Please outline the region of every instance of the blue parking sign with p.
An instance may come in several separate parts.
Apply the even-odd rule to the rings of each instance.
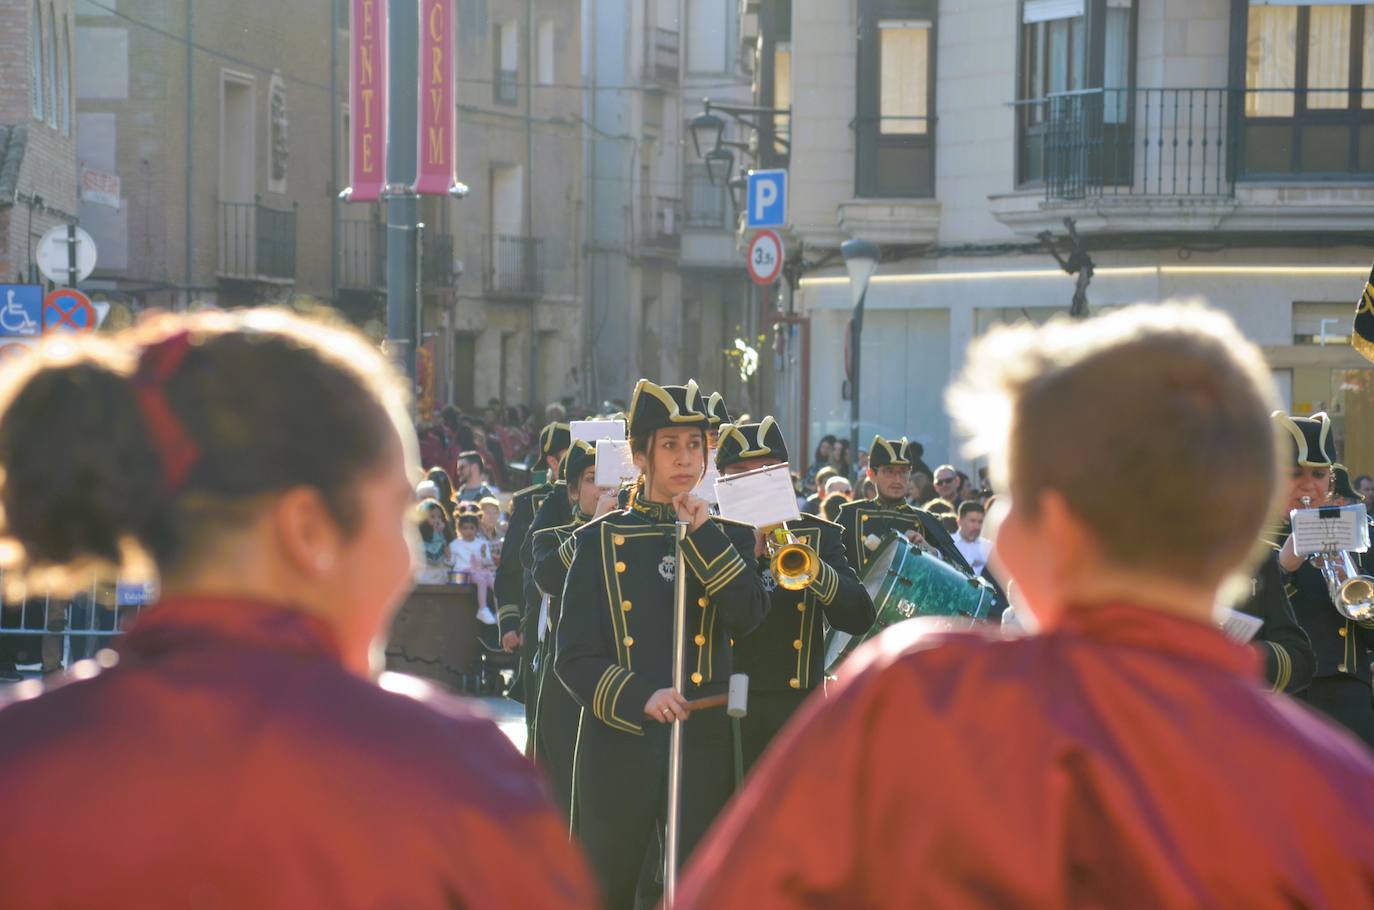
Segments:
[[[787,171],[780,169],[771,170],[751,171],[747,178],[747,227],[751,229],[785,227],[787,212]]]
[[[43,288],[37,285],[0,284],[0,336],[36,337],[42,333]]]

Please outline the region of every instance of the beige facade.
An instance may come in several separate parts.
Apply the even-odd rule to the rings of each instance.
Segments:
[[[962,0],[958,3],[790,0],[793,116],[791,252],[828,265],[807,270],[792,305],[810,326],[812,346],[775,408],[796,413],[802,388],[808,396],[811,433],[849,433],[849,404],[844,395],[844,349],[853,299],[836,248],[850,236],[879,242],[885,258],[866,301],[860,437],[904,434],[925,443],[929,463],[958,458],[942,393],[971,339],[997,322],[1067,312],[1074,286],[1036,239],[1046,229],[1068,250],[1063,218],[1072,217],[1097,267],[1087,295],[1093,309],[1169,297],[1194,298],[1229,312],[1269,355],[1281,399],[1296,410],[1331,408],[1357,467],[1374,468],[1374,436],[1350,415],[1369,413],[1366,367],[1343,342],[1368,266],[1367,232],[1374,226],[1374,148],[1364,148],[1374,108],[1342,59],[1374,60],[1374,47],[1365,48],[1362,6],[1253,5],[1241,0]],[[918,169],[930,164],[924,191],[883,193],[882,157],[865,157],[865,143]],[[930,42],[920,60],[877,55],[876,48],[920,47],[893,39],[903,31]],[[1272,47],[1304,44],[1309,65],[1303,73]],[[925,106],[925,128],[899,127]],[[1268,104],[1286,116],[1258,117],[1256,105]],[[1268,80],[1294,91],[1276,95]]]
[[[331,5],[248,2],[229,4],[184,3],[167,0],[121,0],[120,4],[80,3],[77,11],[79,156],[84,166],[119,176],[122,196],[119,209],[83,202],[82,221],[103,251],[93,285],[136,306],[234,305],[288,301],[298,294],[326,301],[333,298],[332,262],[334,195],[338,189],[330,158],[338,115],[331,100],[344,82],[330,78],[343,34],[331,19]]]

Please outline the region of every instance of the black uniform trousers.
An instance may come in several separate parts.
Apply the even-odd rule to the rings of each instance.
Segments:
[[[746,772],[756,764],[767,747],[811,694],[805,690],[784,690],[780,691],[750,692],[748,699],[748,713],[741,721],[744,765]]]
[[[578,838],[597,877],[607,910],[631,910],[636,904],[635,897],[647,851],[658,852],[660,834],[666,825],[670,726],[646,721],[642,736],[613,729],[588,714],[583,715],[577,747],[575,794]],[[680,861],[685,863],[734,790],[733,749],[729,719],[723,710],[713,709],[694,713],[684,726],[681,816],[679,829]],[[704,694],[723,692],[726,688],[707,686]]]
[[[573,822],[573,778],[579,723],[583,710],[557,678],[553,670],[553,642],[549,636],[541,645],[542,650],[536,720],[534,727],[534,752],[536,760],[546,774],[554,803]]]
[[[1354,676],[1342,675],[1314,678],[1306,690],[1300,694],[1309,704],[1349,730],[1374,750],[1374,692],[1369,683]]]

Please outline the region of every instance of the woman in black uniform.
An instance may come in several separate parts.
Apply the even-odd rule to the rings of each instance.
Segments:
[[[688,717],[687,701],[727,691],[731,664],[731,639],[749,632],[762,621],[769,600],[754,566],[755,537],[752,527],[711,516],[706,502],[690,494],[705,472],[707,416],[695,383],[663,387],[641,379],[630,402],[629,429],[631,449],[641,476],[626,507],[585,525],[575,535],[574,553],[564,589],[555,656],[555,673],[583,708],[574,776],[577,834],[599,879],[608,908],[632,908],[646,849],[657,850],[666,815],[670,723]],[[730,725],[722,710],[693,713],[684,730],[680,842],[684,862],[733,790],[733,761]],[[673,581],[677,571],[687,571],[686,692],[672,689]],[[679,561],[674,536],[679,519],[689,525]]]

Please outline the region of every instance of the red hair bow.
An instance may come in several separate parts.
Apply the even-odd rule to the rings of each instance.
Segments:
[[[164,491],[170,495],[181,487],[201,453],[172,409],[166,394],[166,385],[180,367],[191,346],[189,332],[182,331],[145,348],[141,354],[133,383],[136,400],[162,464]]]

